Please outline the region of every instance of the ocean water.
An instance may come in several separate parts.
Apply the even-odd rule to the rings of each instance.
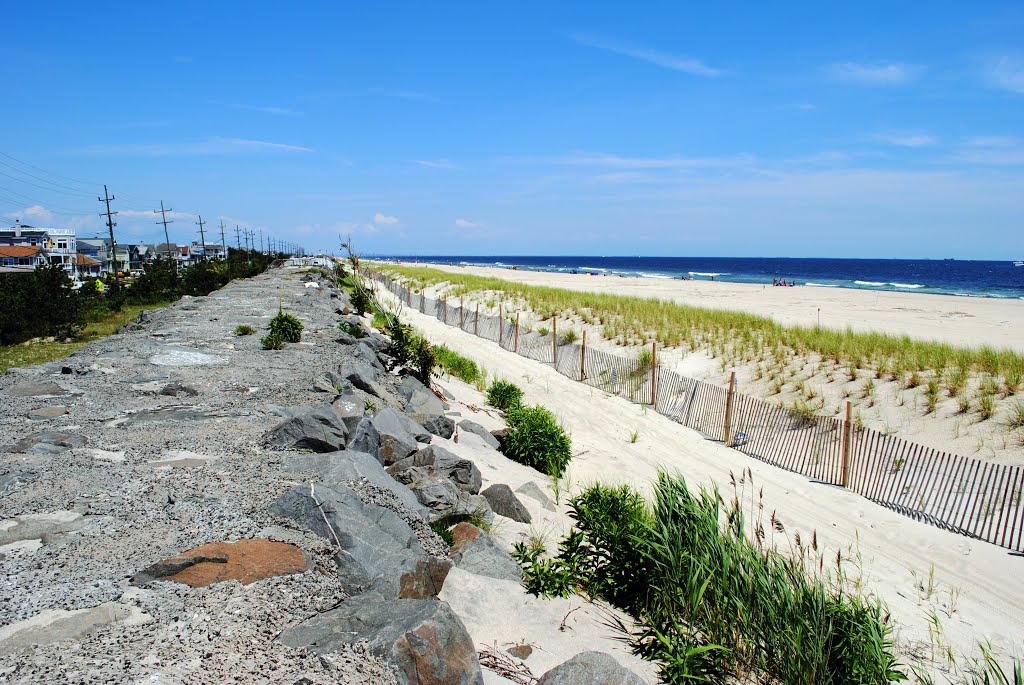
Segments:
[[[841,288],[954,295],[958,296],[1024,299],[1024,266],[1014,266],[1012,261],[842,259],[778,258],[635,257],[525,256],[394,256],[382,257],[427,263],[457,264],[529,270],[644,278],[717,280],[744,283],[771,284],[774,277],[796,282],[801,287]]]

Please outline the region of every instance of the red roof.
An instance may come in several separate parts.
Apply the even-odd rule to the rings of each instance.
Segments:
[[[4,257],[19,258],[36,256],[40,250],[40,246],[0,246],[0,257]]]
[[[96,266],[100,265],[100,262],[87,255],[79,253],[75,255],[75,260],[77,265],[82,266]]]

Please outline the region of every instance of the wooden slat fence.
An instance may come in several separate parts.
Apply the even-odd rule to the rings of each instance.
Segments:
[[[407,306],[470,333],[497,343],[503,348],[552,367],[565,376],[632,401],[651,405],[657,412],[712,439],[722,441],[752,457],[820,482],[845,487],[876,503],[916,519],[959,534],[990,542],[1016,552],[1024,552],[1024,468],[991,463],[934,449],[832,417],[802,415],[787,408],[699,380],[683,377],[672,371],[577,343],[554,345],[552,331],[544,335],[518,327],[508,311],[502,319],[448,301],[427,298],[378,273],[367,275]],[[731,395],[731,413],[726,407]]]

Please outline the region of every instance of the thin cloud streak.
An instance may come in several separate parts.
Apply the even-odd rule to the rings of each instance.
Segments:
[[[916,79],[924,72],[925,67],[896,62],[867,63],[841,62],[829,65],[826,70],[835,80],[866,85],[894,86],[908,83]]]
[[[301,152],[310,153],[316,150],[304,146],[249,139],[214,137],[202,141],[146,144],[123,144],[95,145],[71,151],[77,154],[115,156],[201,156],[226,155],[253,152]]]
[[[882,142],[901,147],[914,148],[919,148],[928,147],[936,145],[938,141],[935,137],[925,134],[876,134],[871,137],[877,141]]]
[[[551,164],[569,166],[587,166],[629,170],[650,169],[720,168],[753,165],[757,159],[751,155],[743,155],[716,157],[690,157],[676,156],[654,157],[629,157],[606,153],[575,152],[567,155],[545,158],[541,160]]]
[[[724,70],[712,67],[695,58],[663,52],[655,49],[639,46],[630,45],[596,36],[581,34],[573,34],[569,37],[575,42],[581,45],[610,52],[646,62],[668,69],[703,77],[718,77],[727,74]]]
[[[453,162],[445,158],[434,160],[411,160],[416,164],[425,168],[438,169],[456,169],[460,167]]]
[[[1024,57],[1004,55],[996,60],[991,65],[988,72],[988,80],[995,87],[1019,94],[1024,94]]]
[[[237,109],[252,111],[269,114],[294,117],[303,116],[303,112],[287,108],[274,106],[264,106],[241,103],[231,103],[230,107]]]

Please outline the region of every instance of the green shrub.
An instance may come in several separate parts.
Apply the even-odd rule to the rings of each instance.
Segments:
[[[415,333],[411,325],[403,323],[393,314],[386,314],[385,318],[387,322],[385,332],[390,336],[392,341],[389,351],[396,364],[405,365],[410,365],[421,382],[429,386],[437,360],[436,352],[429,342],[421,336]]]
[[[340,330],[358,339],[366,337],[367,333],[362,326],[345,321],[341,321],[339,325]]]
[[[570,328],[559,334],[559,344],[566,345],[574,343],[578,340],[578,335],[575,329]]]
[[[520,404],[523,396],[523,392],[517,385],[505,380],[495,380],[488,388],[486,394],[486,402],[500,410],[506,411]]]
[[[547,328],[542,326],[537,328],[537,333],[541,336],[546,336],[549,332]]]
[[[434,349],[438,365],[447,373],[474,385],[481,377],[481,371],[476,362],[444,346],[436,345]]]
[[[355,285],[350,295],[350,300],[353,308],[360,316],[373,309],[373,299],[369,292],[365,288],[360,285]]]
[[[278,335],[273,333],[271,333],[261,338],[261,342],[263,350],[281,350],[285,348],[286,341]]]
[[[518,406],[511,411],[507,418],[512,430],[502,438],[502,450],[505,455],[514,460],[553,477],[561,477],[571,457],[571,440],[552,412],[541,406],[522,407]]]
[[[251,326],[247,325],[238,325],[234,331],[234,336],[246,336],[254,334],[257,332],[255,328]]]
[[[450,529],[449,523],[445,520],[436,520],[429,523],[430,527],[449,547],[454,544],[454,536]]]
[[[279,313],[272,318],[268,327],[271,334],[285,342],[296,343],[301,340],[301,334],[303,327],[302,323],[293,315],[284,312],[279,309]]]

